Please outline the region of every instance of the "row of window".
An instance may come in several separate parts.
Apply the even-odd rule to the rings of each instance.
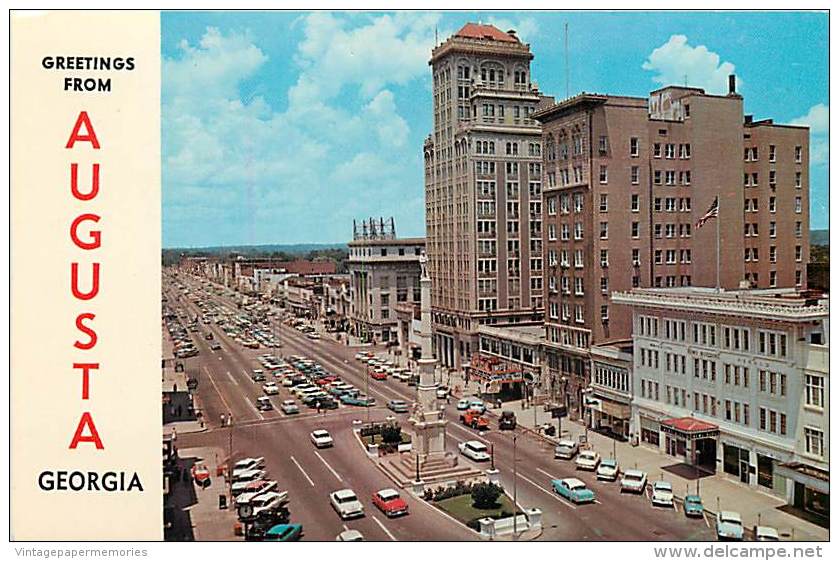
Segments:
[[[759,187],[759,172],[752,172],[750,173],[744,173],[744,187],[747,188]],[[800,189],[802,186],[802,172],[796,171],[794,177],[794,185],[796,189]],[[769,185],[774,188],[777,184],[777,178],[775,169],[769,172]]]
[[[757,352],[762,355],[783,358],[787,356],[787,333],[761,329],[757,331]],[[718,332],[717,325],[703,322],[691,322],[691,343],[711,347],[716,347],[718,342],[717,338]],[[734,328],[722,326],[723,337],[722,348],[748,350],[750,346],[751,330],[747,328]],[[637,319],[637,331],[639,335],[647,337],[658,338],[660,322],[658,317],[639,315]],[[662,319],[662,323],[667,322],[665,329],[672,329],[679,336],[683,331],[678,321],[666,320]]]
[[[759,148],[755,146],[753,147],[744,147],[744,161],[748,162],[759,161]],[[799,145],[794,147],[794,161],[797,163],[802,163],[803,147]],[[769,151],[769,162],[775,162],[777,155],[776,145],[769,145],[768,149]]]

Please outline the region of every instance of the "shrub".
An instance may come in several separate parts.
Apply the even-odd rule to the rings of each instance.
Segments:
[[[473,506],[476,508],[488,509],[494,507],[498,499],[501,495],[503,491],[501,487],[495,484],[487,482],[488,483],[479,483],[472,486],[471,494],[473,502]]]
[[[382,428],[381,435],[383,442],[390,444],[397,444],[401,442],[402,438],[401,428],[397,425],[389,425]]]

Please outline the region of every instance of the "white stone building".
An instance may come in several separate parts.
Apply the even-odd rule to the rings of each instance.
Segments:
[[[663,453],[786,498],[789,502],[818,514],[828,515],[829,406],[828,401],[828,300],[790,289],[725,291],[705,288],[676,288],[672,289],[638,289],[613,294],[612,302],[633,308],[633,397],[630,430],[642,445],[658,447]]]

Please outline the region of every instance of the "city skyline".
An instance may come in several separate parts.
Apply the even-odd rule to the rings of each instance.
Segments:
[[[435,40],[442,42],[468,21],[483,21],[505,29],[514,28],[534,53],[533,80],[546,95],[565,98],[564,22],[570,23],[570,95],[583,91],[642,96],[665,84],[687,82],[715,94],[725,91],[727,74],[736,72],[748,115],[811,126],[811,228],[827,228],[827,17],[816,13],[641,13],[484,12],[340,13],[245,13],[163,13],[163,241],[165,247],[312,242],[333,243],[351,239],[351,219],[375,215],[395,216],[399,237],[424,236],[425,210],[423,187],[422,143],[431,129],[431,74],[427,63]],[[583,31],[596,27],[606,36],[631,27],[633,33],[604,53],[601,41]],[[280,36],[274,31],[286,27],[291,33]],[[779,78],[778,67],[790,70]]]

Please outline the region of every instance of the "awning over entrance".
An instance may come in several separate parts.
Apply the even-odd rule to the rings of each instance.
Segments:
[[[719,428],[717,425],[691,417],[684,417],[680,418],[668,419],[661,422],[661,428],[662,432],[672,434],[690,440],[694,440],[706,438],[711,438],[719,436]]]
[[[819,468],[798,462],[787,463],[776,465],[775,470],[776,475],[789,478],[796,482],[804,485],[822,493],[829,494],[829,473]]]
[[[601,405],[601,412],[619,419],[630,419],[630,409],[629,405],[614,402],[603,399]]]

